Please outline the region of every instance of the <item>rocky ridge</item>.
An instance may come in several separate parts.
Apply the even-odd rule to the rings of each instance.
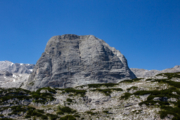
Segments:
[[[13,63],[9,61],[0,61],[0,71],[7,71],[12,73],[23,74],[30,74],[32,72],[35,65],[33,64],[29,64],[17,63]]]
[[[11,88],[13,87],[18,88],[22,86],[27,80],[29,76],[30,73],[32,72],[35,65],[31,64],[15,63],[13,63],[9,61],[0,61],[0,87],[3,88]]]
[[[180,72],[180,65],[177,65],[172,68],[165,69],[161,71],[157,70],[150,70],[142,69],[134,68],[130,68],[131,70],[136,76],[137,77],[139,78],[152,77],[158,74],[163,73],[169,73]]]

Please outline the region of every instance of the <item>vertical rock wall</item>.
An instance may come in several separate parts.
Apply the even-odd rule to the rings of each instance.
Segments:
[[[46,46],[45,51],[37,62],[33,71],[29,78],[27,83],[25,87],[28,89],[35,90],[35,89],[48,86],[65,88],[68,87],[73,87],[85,84],[98,83],[112,83],[121,81],[125,79],[132,79],[137,77],[131,72],[128,66],[126,58],[116,49],[111,47],[106,43],[103,40],[99,39],[92,35],[79,36],[71,34],[67,34],[65,35],[52,37],[48,42]]]

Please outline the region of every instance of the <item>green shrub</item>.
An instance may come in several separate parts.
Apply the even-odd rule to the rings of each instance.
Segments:
[[[10,107],[12,111],[11,115],[14,114],[19,114],[21,112],[25,113],[27,111],[26,108],[27,107],[19,106],[14,106]]]
[[[179,120],[180,118],[180,113],[179,115],[180,111],[180,108],[176,107],[172,108],[174,107],[167,106],[163,106],[162,105],[161,110],[159,113],[162,120],[163,119],[169,114],[174,116],[175,117],[171,120]]]
[[[123,89],[119,88],[111,88],[111,90],[118,91],[123,91]]]
[[[68,107],[60,107],[59,105],[57,114],[62,114],[66,113],[70,114],[71,113],[75,113],[77,111],[75,110],[74,110]]]
[[[91,91],[97,91],[102,93],[108,96],[112,93],[111,89],[96,89]]]
[[[150,94],[155,96],[153,97],[161,97],[174,98],[178,98],[180,94],[178,93],[180,92],[174,89],[169,88],[171,89],[159,90],[145,91],[138,91],[132,94],[137,95],[141,95]],[[172,92],[177,92],[179,95],[172,94]]]
[[[91,88],[98,88],[103,86],[108,87],[114,87],[114,86],[119,84],[114,83],[105,83],[103,84],[88,84],[88,87]]]
[[[155,76],[164,76],[168,78],[169,79],[176,78],[180,78],[180,72],[175,72],[177,73],[161,73]]]
[[[102,93],[106,95],[107,96],[108,96],[112,93],[113,89],[115,91],[124,91],[120,88],[111,88],[107,89],[95,89],[90,91],[97,91]]]
[[[34,84],[34,82],[31,82],[27,85],[33,86]]]
[[[5,102],[11,99],[13,99],[15,103],[16,102],[18,101],[16,100],[24,100],[24,99],[28,100],[33,98],[34,100],[34,102],[41,103],[43,104],[47,102],[47,101],[51,101],[55,99],[51,93],[55,93],[53,89],[49,88],[41,88],[35,92],[33,92],[19,88],[11,88],[7,89],[0,89],[0,104],[2,104],[7,103]],[[38,92],[42,89],[48,89],[48,90],[52,92],[50,93],[42,93]]]
[[[87,114],[94,115],[98,113],[91,112],[93,111],[86,111]]]
[[[60,120],[75,120],[77,119],[73,116],[71,115],[67,115],[65,116],[60,118]]]
[[[43,120],[47,120],[49,118],[45,115],[41,115],[41,117]]]
[[[78,94],[82,96],[80,97],[84,97],[86,93],[86,90],[77,90],[73,88],[67,88],[63,90],[64,92],[69,93],[74,93],[74,95],[78,95]]]
[[[174,87],[179,88],[180,88],[180,82],[176,82],[165,79],[155,79],[154,82],[165,83],[166,83]]]
[[[73,102],[73,100],[69,98],[67,98],[66,101],[69,102]]]
[[[110,112],[108,111],[104,111],[102,112],[108,114]]]
[[[75,95],[72,94],[67,95],[70,96],[70,97]]]
[[[78,114],[76,114],[73,116],[79,118],[81,116]]]
[[[0,118],[0,120],[12,120],[14,119],[8,118]]]
[[[55,100],[55,99],[51,93],[42,93],[38,92],[41,90],[37,90],[36,92],[31,92],[31,96],[34,100],[34,102],[39,103],[45,104],[47,101],[51,101]],[[41,89],[41,88],[40,87],[40,89]]]
[[[142,79],[143,78],[134,78],[136,79],[124,80],[118,83],[129,83],[136,82]]]
[[[139,88],[135,86],[133,86],[127,89],[129,92],[131,89],[136,90]]]
[[[50,120],[55,120],[59,117],[57,115],[51,114],[47,114],[48,117],[49,115]]]
[[[174,103],[175,107],[168,106],[171,104],[167,101],[163,101],[159,100],[160,101],[154,101],[153,99],[156,97],[162,98],[165,97],[170,98],[174,98],[178,99],[180,96],[180,92],[177,88],[173,87],[170,88],[165,90],[160,90],[144,91],[138,91],[133,94],[136,95],[142,95],[149,94],[149,95],[146,101],[144,101],[140,103],[139,104],[139,105],[143,105],[144,104],[148,106],[159,105],[161,109],[161,111],[159,112],[161,119],[163,119],[169,114],[174,116],[173,120],[179,120],[180,118],[180,100],[177,101],[179,102]],[[176,91],[177,95],[171,93]]]
[[[38,117],[45,119],[48,117],[45,115],[44,116],[44,111],[43,110],[39,110],[32,107],[28,107],[28,110],[26,115],[25,118]]]
[[[121,96],[121,99],[123,99],[127,100],[132,94],[127,92],[126,93],[125,92],[123,96]]]

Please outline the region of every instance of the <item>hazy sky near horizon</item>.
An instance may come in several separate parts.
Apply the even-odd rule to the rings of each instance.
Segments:
[[[130,68],[134,68],[155,69],[160,70],[173,67],[176,65],[180,65],[180,0],[0,0],[0,61],[8,60],[17,63],[28,63],[35,64],[40,57],[44,50],[47,42],[52,36],[66,34],[89,35],[93,35],[105,41],[112,47],[114,47],[120,51],[127,59]]]

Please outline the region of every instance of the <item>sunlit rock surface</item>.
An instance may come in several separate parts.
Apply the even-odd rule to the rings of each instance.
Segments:
[[[119,51],[114,48],[110,46],[102,40],[95,37],[96,36],[90,35],[81,36],[70,34],[65,35],[52,37],[48,42],[46,46],[45,51],[37,62],[32,73],[29,78],[27,83],[25,87],[28,89],[34,90],[39,88],[48,86],[65,88],[68,87],[74,87],[80,85],[88,84],[93,83],[115,83],[121,81],[125,79],[132,79],[137,77],[131,72],[128,66],[126,58]]]
[[[136,76],[137,77],[139,78],[152,77],[160,73],[169,73],[180,72],[180,65],[177,65],[172,68],[168,68],[160,71],[158,70],[150,70],[142,69],[134,68],[130,68],[131,70]]]

